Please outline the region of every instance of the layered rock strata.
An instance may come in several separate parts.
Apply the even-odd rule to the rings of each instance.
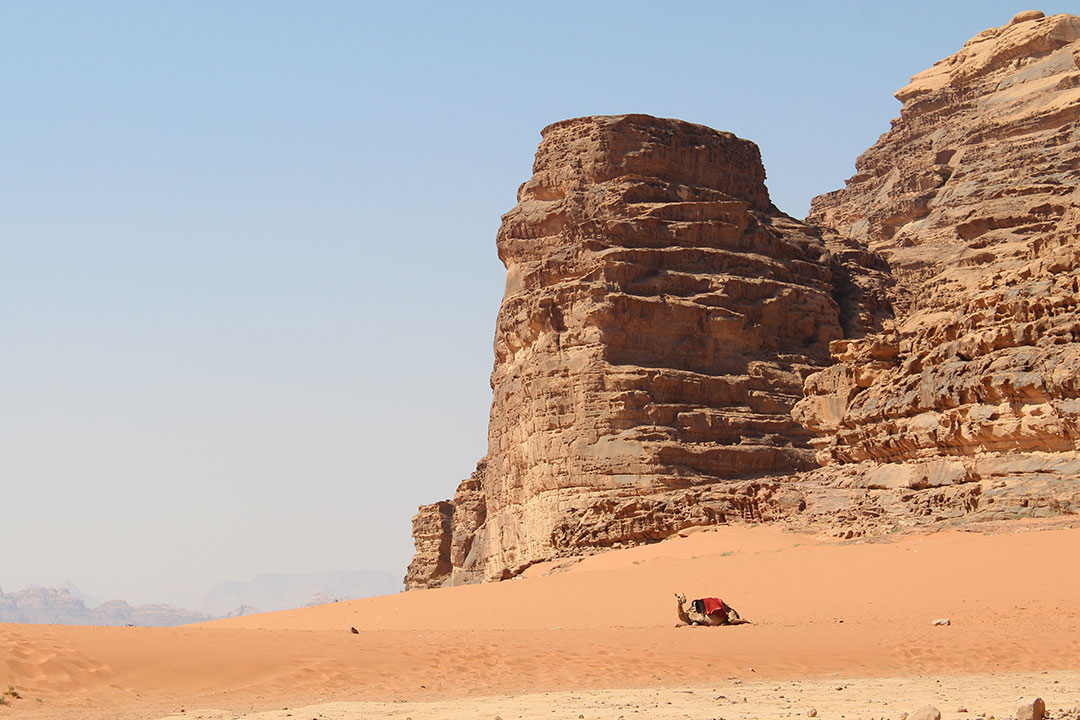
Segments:
[[[636,116],[573,119],[546,128],[533,173],[497,236],[508,282],[496,333],[489,454],[451,501],[423,507],[414,520],[418,552],[405,583],[415,588],[508,577],[536,561],[664,537],[685,527],[738,520],[788,520],[854,536],[901,526],[1080,512],[1080,18],[1029,11],[980,34],[896,93],[904,108],[889,132],[859,158],[845,189],[816,198],[806,225],[787,218],[770,205],[756,148],[747,141],[686,123]]]
[[[680,528],[738,517],[773,520],[797,510],[799,501],[774,480],[815,465],[808,432],[791,419],[790,409],[801,396],[804,378],[827,364],[829,343],[842,337],[840,298],[855,325],[873,315],[859,312],[862,294],[848,281],[840,292],[833,276],[839,267],[818,232],[778,212],[770,203],[757,146],[730,134],[679,121],[630,115],[582,118],[553,124],[543,131],[532,178],[520,187],[517,206],[505,215],[497,237],[499,255],[507,268],[506,290],[497,321],[488,457],[449,502],[424,507],[413,522],[419,550],[406,582],[413,587],[510,576],[534,562],[587,548],[661,538]]]
[[[1080,17],[1027,12],[968,41],[959,52],[914,77],[896,96],[904,105],[891,130],[861,157],[845,189],[815,199],[808,222],[833,228],[846,240],[886,257],[894,283],[890,291],[897,322],[885,332],[832,344],[836,365],[810,377],[794,417],[818,434],[819,459],[852,484],[873,488],[968,486],[990,500],[989,489],[1014,488],[1016,511],[1039,506],[1068,510],[1080,502],[1080,330],[1078,265],[1080,248]]]

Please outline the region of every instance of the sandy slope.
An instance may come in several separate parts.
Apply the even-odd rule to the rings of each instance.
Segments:
[[[1030,689],[1055,702],[1051,692],[1067,685],[1075,696],[1080,669],[1080,523],[1009,524],[995,533],[955,532],[893,537],[867,544],[785,533],[774,527],[726,527],[650,546],[606,553],[564,568],[536,567],[525,578],[499,584],[418,592],[170,629],[106,628],[0,625],[0,685],[14,684],[26,698],[0,711],[13,717],[160,717],[184,708],[191,718],[199,707],[244,712],[349,700],[386,701],[389,712],[412,706],[420,717],[453,716],[450,710],[422,702],[453,702],[463,713],[480,706],[479,696],[497,696],[609,688],[671,693],[673,686],[729,695],[723,688],[756,687],[755,682],[804,681],[803,693],[851,683],[840,695],[871,699],[866,678],[921,677],[967,675],[971,693],[1000,693],[1016,673],[1052,671],[1061,682]],[[694,596],[719,594],[756,624],[731,628],[675,628],[674,591]],[[599,694],[589,699],[542,705],[545,715],[565,717],[574,703],[596,702]],[[755,700],[781,711],[770,684],[755,690]],[[398,717],[369,705],[360,717]],[[1058,700],[1063,708],[1080,702],[1061,690]],[[661,709],[641,707],[638,714],[662,718]],[[952,619],[949,628],[931,625],[939,616]],[[732,708],[704,716],[739,717]],[[337,707],[327,718],[351,712]]]

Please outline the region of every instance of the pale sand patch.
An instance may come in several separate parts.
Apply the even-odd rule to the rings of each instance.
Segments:
[[[696,719],[755,720],[759,718],[807,717],[812,708],[819,720],[898,717],[928,703],[937,706],[944,720],[971,720],[993,716],[1001,720],[1015,716],[1018,696],[1041,695],[1051,718],[1080,718],[1080,672],[1057,672],[996,675],[869,679],[843,678],[808,681],[756,681],[737,684],[727,683],[701,687],[537,693],[512,696],[476,697],[452,701],[422,702],[337,702],[255,713],[190,709],[162,720],[299,720],[424,720],[430,718],[452,720],[545,718],[599,720],[677,720]]]

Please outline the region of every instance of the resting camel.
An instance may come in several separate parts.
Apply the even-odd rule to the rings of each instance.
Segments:
[[[708,626],[735,625],[749,623],[750,621],[742,618],[734,608],[724,604],[725,610],[716,611],[711,614],[705,614],[697,612],[692,609],[688,611],[683,607],[687,601],[685,594],[676,593],[679,621],[675,627],[690,626]]]

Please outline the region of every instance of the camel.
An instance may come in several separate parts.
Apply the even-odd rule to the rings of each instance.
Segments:
[[[687,601],[685,594],[676,593],[679,622],[674,627],[693,626],[713,626],[747,624],[751,621],[743,619],[735,609],[725,604],[726,612],[720,611],[708,615],[691,610],[687,611],[684,606]]]

